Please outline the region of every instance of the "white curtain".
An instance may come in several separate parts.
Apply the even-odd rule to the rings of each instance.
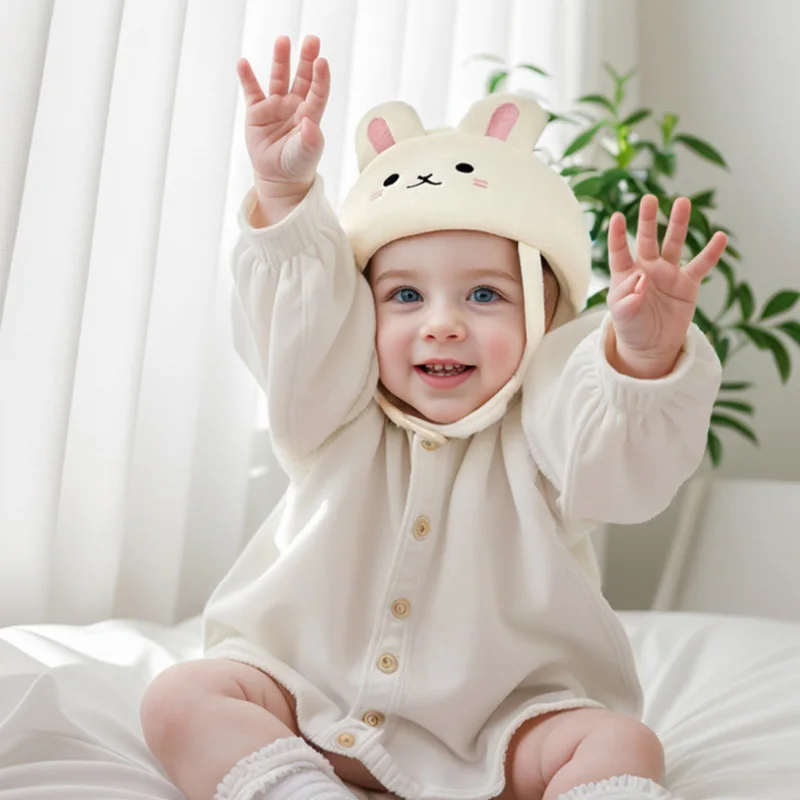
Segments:
[[[261,424],[257,388],[233,352],[228,322],[228,256],[236,236],[235,212],[251,178],[242,133],[243,111],[234,65],[241,54],[248,57],[265,80],[276,35],[318,33],[332,68],[333,88],[324,124],[327,146],[321,167],[332,202],[339,202],[356,171],[351,137],[358,118],[373,104],[398,97],[415,105],[427,127],[454,123],[483,90],[490,64],[465,61],[479,52],[539,64],[555,77],[549,81],[520,74],[511,88],[536,91],[558,105],[601,86],[600,64],[607,58],[624,70],[635,63],[635,0],[436,0],[225,0],[0,0],[0,624],[91,621],[123,616],[169,623],[195,614],[285,486]]]

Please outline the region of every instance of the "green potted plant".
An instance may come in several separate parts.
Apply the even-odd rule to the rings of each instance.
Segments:
[[[590,221],[594,272],[608,278],[608,225],[613,212],[620,210],[627,216],[629,233],[635,234],[640,201],[645,194],[654,194],[659,200],[659,236],[662,241],[672,205],[678,195],[667,188],[663,181],[675,177],[681,148],[689,150],[722,169],[729,168],[719,149],[701,138],[679,130],[679,115],[665,112],[658,119],[651,108],[625,109],[626,85],[636,71],[621,75],[609,65],[604,66],[613,84],[611,95],[589,94],[576,99],[577,108],[565,113],[550,110],[550,122],[580,127],[560,157],[551,160],[583,204]],[[715,270],[706,280],[724,281],[724,298],[718,308],[707,308],[702,295],[694,319],[714,347],[724,367],[743,349],[753,346],[771,356],[782,382],[788,381],[792,365],[787,343],[800,346],[800,320],[787,317],[800,298],[800,290],[782,289],[759,303],[749,283],[739,277],[734,261],[741,265],[741,255],[734,243],[734,234],[727,228],[712,221],[710,215],[715,207],[715,188],[691,194],[692,208],[687,244],[688,259],[700,252],[716,230],[724,231],[732,242]],[[714,468],[720,464],[722,456],[721,429],[732,431],[757,444],[758,440],[750,422],[756,410],[745,394],[754,384],[746,381],[723,381],[708,431],[707,451]],[[475,58],[494,62],[486,86],[487,93],[503,90],[513,70],[527,70],[548,78],[547,72],[532,64],[505,65],[496,56],[482,55]],[[640,125],[650,118],[657,123],[656,139],[642,135]],[[607,289],[600,290],[589,299],[589,307],[604,303]],[[587,162],[588,145],[600,142],[600,155]]]

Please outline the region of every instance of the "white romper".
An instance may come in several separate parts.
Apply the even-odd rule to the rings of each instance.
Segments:
[[[721,371],[715,352],[694,325],[673,372],[660,380],[639,381],[615,372],[606,361],[603,346],[609,319],[600,312],[581,317],[545,335],[517,386],[509,386],[468,417],[450,425],[434,425],[401,413],[380,396],[374,342],[375,320],[372,296],[318,178],[308,196],[288,217],[270,228],[255,230],[248,223],[254,197],[248,194],[238,216],[242,234],[233,257],[235,345],[265,391],[274,449],[291,482],[286,494],[213,594],[204,615],[205,655],[242,661],[268,673],[294,695],[301,734],[321,748],[360,760],[389,791],[409,800],[479,800],[496,796],[504,786],[504,756],[512,735],[524,720],[548,711],[593,705],[639,716],[642,698],[629,643],[619,620],[602,595],[596,560],[587,534],[597,522],[636,523],[661,512],[700,463]],[[273,564],[268,557],[274,540],[281,554]]]

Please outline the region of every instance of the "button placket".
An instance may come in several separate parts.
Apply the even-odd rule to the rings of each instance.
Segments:
[[[406,682],[403,658],[412,623],[411,616],[414,599],[420,583],[419,576],[427,573],[427,564],[433,551],[430,541],[434,527],[430,518],[439,508],[437,472],[437,464],[440,460],[439,445],[434,442],[418,439],[412,443],[411,470],[404,519],[406,520],[395,555],[395,563],[388,594],[388,601],[378,623],[379,631],[373,644],[372,671],[356,702],[360,707],[361,722],[373,729],[381,728],[390,733],[392,709],[401,701],[399,693]]]

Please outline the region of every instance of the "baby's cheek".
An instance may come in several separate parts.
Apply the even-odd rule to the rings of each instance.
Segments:
[[[409,358],[407,338],[403,330],[403,326],[398,324],[398,320],[394,319],[391,314],[383,314],[379,312],[377,316],[376,345],[381,375],[382,379],[391,381],[395,373],[399,371]]]
[[[511,320],[505,325],[496,327],[491,336],[486,339],[486,354],[491,363],[510,376],[516,369],[522,357],[525,343],[524,321]]]

